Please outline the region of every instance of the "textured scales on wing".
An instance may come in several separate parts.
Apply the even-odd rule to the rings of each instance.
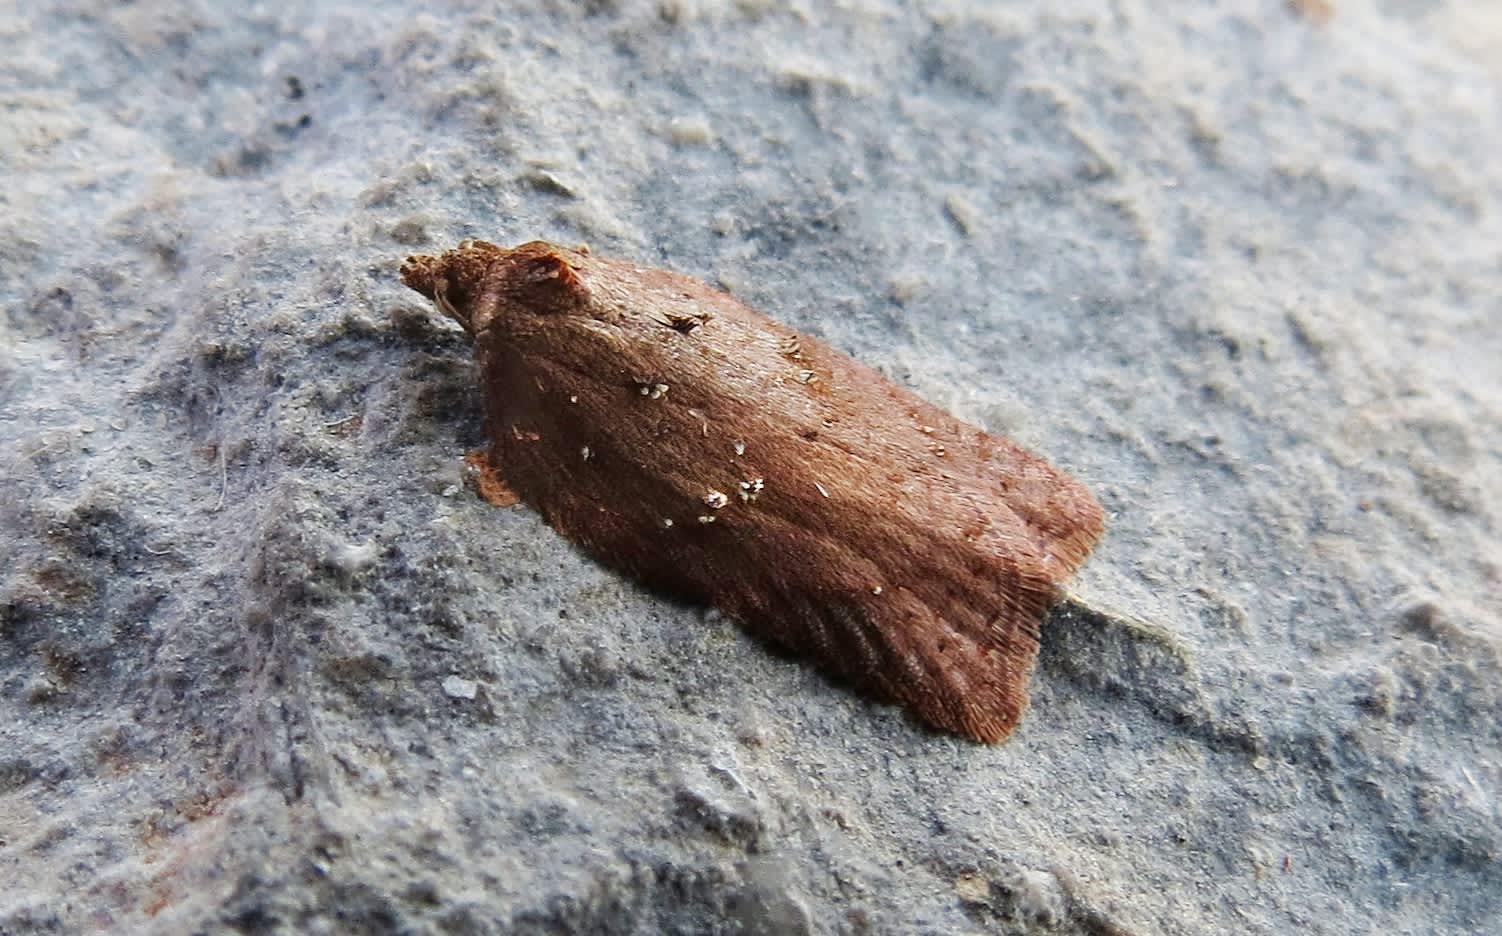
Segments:
[[[1103,512],[1082,485],[1035,454],[957,420],[816,339],[792,331],[718,290],[685,276],[534,242],[512,249],[470,241],[442,257],[409,257],[402,276],[473,334],[484,383],[490,448],[486,463],[557,530],[597,559],[654,587],[716,606],[757,633],[875,697],[899,703],[935,727],[987,742],[1001,741],[1014,729],[1024,710],[1042,620],[1059,584],[1079,566],[1103,530]]]

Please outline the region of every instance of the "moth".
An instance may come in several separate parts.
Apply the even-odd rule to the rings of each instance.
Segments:
[[[655,589],[720,609],[757,635],[876,699],[899,703],[933,727],[988,743],[1004,740],[1023,716],[1043,619],[1064,581],[1078,568],[1103,532],[1103,508],[1077,480],[1015,443],[966,424],[828,345],[776,322],[733,297],[692,277],[537,241],[510,249],[472,239],[439,256],[410,256],[400,271],[405,284],[433,301],[472,337],[483,387],[488,445],[483,468],[596,560]]]

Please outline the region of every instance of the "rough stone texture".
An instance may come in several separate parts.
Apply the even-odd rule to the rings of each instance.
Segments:
[[[838,3],[697,0],[351,5],[74,1],[0,11],[0,934],[49,932],[1466,933],[1502,930],[1502,555],[1498,508],[1502,477],[1502,17],[1490,2],[1303,2]],[[727,621],[646,593],[583,560],[526,509],[490,509],[466,487],[460,457],[481,435],[475,374],[463,339],[396,282],[400,258],[466,237],[568,241],[713,278],[763,309],[840,346],[964,417],[1012,435],[1085,478],[1113,514],[1107,539],[1048,628],[1031,711],[1011,743],[991,749],[936,735],[765,651]]]

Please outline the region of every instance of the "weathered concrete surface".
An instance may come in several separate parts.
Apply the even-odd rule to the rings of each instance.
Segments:
[[[584,3],[361,4],[57,3],[0,10],[0,882],[0,932],[577,932],[1468,933],[1502,929],[1498,491],[1502,491],[1501,28],[1488,3],[1339,3],[1324,24],[1278,3],[835,3]],[[465,488],[460,459],[482,430],[466,343],[396,282],[400,258],[466,237],[572,241],[716,279],[764,310],[828,339],[962,416],[1016,436],[1085,478],[1112,511],[1111,532],[1047,634],[1031,712],[1013,741],[990,749],[931,734],[758,647],[727,621],[659,599],[585,561],[526,509],[492,510]]]

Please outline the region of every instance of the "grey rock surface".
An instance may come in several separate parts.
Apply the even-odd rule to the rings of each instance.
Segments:
[[[0,932],[476,933],[1473,933],[1502,931],[1502,536],[1502,17],[1489,2],[1336,1],[1328,18],[1279,2],[651,2],[128,4],[81,1],[0,6],[0,825]],[[1111,511],[1109,535],[1047,627],[1029,715],[1009,743],[990,748],[936,735],[766,650],[714,613],[662,600],[588,562],[526,509],[492,509],[466,486],[461,456],[482,439],[476,375],[463,337],[396,282],[403,255],[444,249],[469,235],[511,244],[541,236],[700,275],[857,356],[959,415],[1031,445],[1085,479]]]

